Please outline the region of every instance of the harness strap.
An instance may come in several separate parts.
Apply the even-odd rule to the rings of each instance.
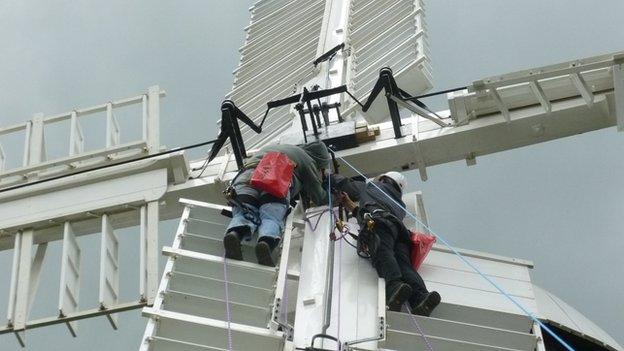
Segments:
[[[235,206],[242,210],[245,218],[250,221],[256,225],[260,225],[261,221],[259,217],[256,212],[249,207],[253,207],[258,208],[259,204],[259,200],[252,196],[244,194],[242,195],[238,195],[233,187],[229,186],[223,193],[228,201],[228,204],[233,207]]]
[[[260,206],[267,203],[279,203],[287,205],[290,205],[286,198],[280,198],[275,196],[268,193],[262,193],[259,199],[258,200],[259,206]]]

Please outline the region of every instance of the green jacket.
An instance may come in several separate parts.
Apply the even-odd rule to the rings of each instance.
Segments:
[[[291,145],[287,144],[266,146],[252,156],[245,165],[245,168],[255,168],[264,155],[269,152],[279,152],[285,154],[295,165],[293,181],[293,189],[290,195],[293,198],[302,193],[318,206],[329,203],[327,193],[322,184],[321,168],[325,169],[329,167],[330,158],[325,145],[320,142],[315,142],[299,146]]]

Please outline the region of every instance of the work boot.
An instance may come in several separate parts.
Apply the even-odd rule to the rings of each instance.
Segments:
[[[232,230],[225,234],[223,241],[225,252],[226,258],[230,259],[239,260],[243,260],[242,250],[241,245],[241,239],[240,234],[236,231]]]
[[[276,243],[275,239],[268,237],[262,237],[258,239],[258,242],[255,247],[255,252],[258,263],[265,266],[276,267],[272,257],[272,252],[274,247]]]
[[[412,288],[407,284],[399,280],[397,280],[388,284],[386,288],[386,304],[390,311],[400,312],[402,306],[409,298],[412,294]]]
[[[422,300],[419,304],[415,304],[411,306],[412,311],[414,314],[429,317],[435,308],[439,305],[441,301],[441,297],[439,293],[435,291],[431,292],[427,293],[423,301]]]

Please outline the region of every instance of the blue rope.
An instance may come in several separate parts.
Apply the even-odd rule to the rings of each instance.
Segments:
[[[536,323],[545,330],[563,346],[569,351],[577,351],[567,343],[552,330],[530,312],[519,302],[515,299],[494,281],[488,277],[472,263],[462,255],[443,238],[434,232],[429,226],[425,224],[416,216],[409,211],[403,206],[386,193],[378,186],[373,182],[368,182],[377,188],[377,189],[394,203],[405,211],[408,215],[425,228],[445,245],[450,250],[462,260],[466,264],[470,267],[487,281]],[[367,177],[342,157],[335,155],[357,173],[367,179]]]

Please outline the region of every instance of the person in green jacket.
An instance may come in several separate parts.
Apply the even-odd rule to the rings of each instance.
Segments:
[[[318,141],[299,146],[291,145],[272,145],[264,147],[251,158],[233,181],[231,185],[235,192],[234,198],[230,201],[233,217],[227,228],[223,241],[227,259],[242,260],[241,240],[250,240],[252,235],[258,230],[258,241],[255,247],[255,253],[259,264],[273,267],[272,251],[278,246],[284,229],[285,219],[289,209],[290,201],[298,196],[308,199],[317,205],[322,205],[328,202],[328,195],[322,184],[322,173],[329,168],[331,158],[325,143]],[[262,158],[269,152],[279,152],[285,154],[295,165],[292,181],[289,191],[285,198],[279,198],[251,186],[250,181],[254,170]]]

